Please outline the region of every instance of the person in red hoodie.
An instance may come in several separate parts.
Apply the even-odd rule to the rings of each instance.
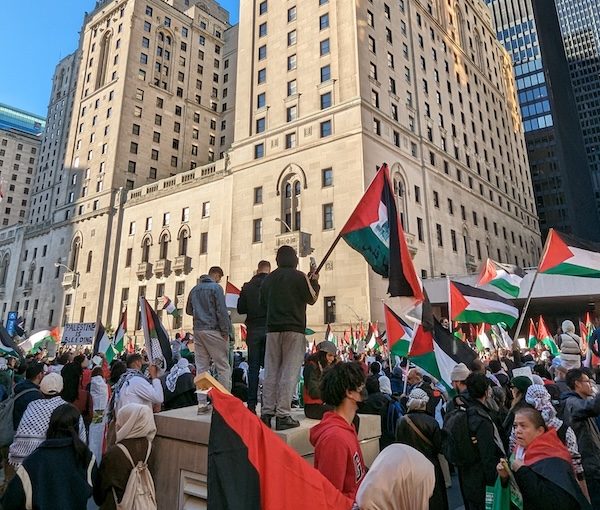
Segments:
[[[324,402],[334,406],[334,410],[326,413],[320,423],[312,428],[310,432],[310,440],[315,449],[314,467],[320,471],[331,483],[347,497],[354,498],[361,482],[365,478],[366,470],[356,431],[352,425],[358,406],[367,396],[365,386],[365,376],[358,362],[338,363],[324,373],[321,383],[321,396]]]

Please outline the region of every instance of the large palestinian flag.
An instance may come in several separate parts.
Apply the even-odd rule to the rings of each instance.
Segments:
[[[390,308],[384,304],[384,312],[386,328],[387,344],[391,354],[401,357],[406,357],[410,349],[411,340],[413,333],[412,329]]]
[[[208,450],[208,508],[223,510],[331,510],[350,510],[354,502],[347,498],[332,485],[330,481],[314,468],[247,409],[241,400],[213,388],[210,392],[213,407]]]
[[[600,278],[600,244],[584,241],[570,235],[560,233],[554,229],[550,229],[542,257],[539,264],[538,271],[542,273],[559,275]]]
[[[416,329],[409,354],[410,361],[446,385],[448,389],[452,389],[451,373],[453,368],[460,363],[464,363],[468,366],[477,356],[475,352],[463,342],[457,341],[453,335],[435,319],[434,331],[428,331],[421,325]]]
[[[355,250],[359,252],[376,273],[389,279],[388,293],[392,296],[403,296],[415,298],[416,303],[423,300],[423,291],[413,265],[397,210],[392,186],[390,182],[388,166],[384,164],[377,173],[366,192],[340,233],[341,237]]]
[[[482,286],[488,283],[505,293],[515,298],[519,297],[521,283],[526,273],[519,267],[515,265],[505,264],[500,263],[488,258],[482,268],[477,286]]]
[[[125,349],[125,336],[127,329],[127,306],[123,311],[121,317],[120,322],[114,335],[113,342],[113,347],[117,353],[122,353]]]
[[[166,371],[170,369],[173,363],[169,336],[163,325],[155,312],[144,297],[140,297],[140,307],[142,327],[144,335],[146,352],[150,361],[154,363],[158,361],[163,364],[162,369]]]
[[[486,291],[456,282],[450,282],[450,311],[451,319],[459,322],[474,323],[485,323],[493,325],[501,323],[505,323],[510,327],[515,323],[519,315],[518,309],[509,301],[492,292]]]

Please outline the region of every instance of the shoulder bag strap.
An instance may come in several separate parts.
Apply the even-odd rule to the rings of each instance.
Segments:
[[[407,414],[404,417],[411,428],[426,444],[432,447],[434,447],[432,443],[422,432],[410,418]]]
[[[147,464],[149,457],[151,453],[152,448],[152,444],[149,440],[148,442],[148,447],[146,457],[144,463]]]
[[[133,468],[135,468],[135,464],[127,448],[123,445],[119,443],[117,443],[116,446],[120,448],[123,452],[130,462]]]

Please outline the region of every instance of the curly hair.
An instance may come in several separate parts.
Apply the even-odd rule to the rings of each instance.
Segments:
[[[342,362],[335,365],[325,372],[321,381],[320,387],[321,397],[325,403],[329,404],[336,407],[340,405],[346,397],[346,392],[356,390],[365,384],[365,375],[359,363],[355,362]]]

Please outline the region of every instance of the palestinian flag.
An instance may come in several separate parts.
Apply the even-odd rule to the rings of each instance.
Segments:
[[[35,354],[48,347],[59,342],[59,333],[58,328],[54,328],[51,330],[43,330],[30,335],[25,341],[20,343],[18,347],[27,354]]]
[[[369,265],[377,274],[389,279],[388,292],[391,296],[405,296],[413,298],[416,302],[423,301],[423,291],[413,265],[412,260],[398,215],[392,186],[390,181],[388,168],[385,163],[378,172],[361,200],[340,233],[341,237],[355,250],[363,256]]]
[[[225,295],[226,305],[228,309],[232,309],[237,311],[237,305],[241,291],[227,280],[226,285]]]
[[[456,282],[450,281],[450,310],[451,320],[455,320],[460,322],[493,324],[504,323],[511,327],[516,321],[519,315],[518,309],[509,301],[492,292],[487,291]]]
[[[222,510],[303,510],[309,508],[313,510],[350,510],[354,502],[347,498],[332,485],[330,481],[326,478],[262,423],[258,417],[249,412],[240,400],[213,388],[210,393],[213,407],[208,450],[208,496],[207,507]]]
[[[310,336],[315,334],[315,331],[309,328],[306,328],[305,330],[305,334],[306,336]]]
[[[477,286],[481,286],[489,284],[495,287],[505,293],[515,298],[519,297],[521,283],[526,273],[519,267],[515,265],[503,264],[494,261],[488,258],[485,263],[480,274]]]
[[[483,352],[486,349],[493,350],[494,347],[487,333],[490,329],[489,325],[485,324],[481,324],[477,337],[476,341],[476,345],[479,352]]]
[[[107,363],[110,364],[115,357],[116,356],[116,352],[113,347],[112,342],[109,337],[104,327],[101,322],[97,322],[95,336],[93,347],[93,354],[103,353],[105,355]]]
[[[547,349],[554,356],[559,355],[560,351],[554,340],[548,331],[547,327],[544,320],[541,315],[538,326],[538,333],[537,338]]]
[[[14,356],[21,358],[21,354],[17,345],[6,329],[5,326],[0,323],[0,354],[6,354]]]
[[[384,304],[384,313],[388,346],[389,351],[394,355],[401,357],[406,357],[409,353],[413,331],[391,308]]]
[[[344,330],[343,337],[342,336],[343,342],[344,344],[349,345],[350,345],[350,335],[348,331],[349,330]]]
[[[570,235],[560,233],[554,229],[550,229],[542,257],[539,264],[538,271],[542,273],[559,275],[600,278],[600,244],[584,241]]]
[[[179,311],[176,307],[174,303],[169,297],[165,296],[163,296],[163,308],[167,313],[167,314],[171,315],[175,318],[178,318],[180,315]]]
[[[335,337],[333,334],[330,324],[327,324],[324,341],[329,341],[335,343]]]
[[[144,335],[146,352],[150,361],[154,363],[159,360],[163,365],[161,368],[166,371],[170,369],[173,363],[171,350],[169,336],[156,313],[144,297],[140,297],[140,307],[142,327]]]
[[[127,328],[127,308],[122,312],[121,318],[113,339],[113,347],[117,353],[122,353],[125,349],[125,336]]]
[[[530,319],[529,328],[528,340],[528,344],[527,344],[529,349],[534,349],[536,346],[538,342],[537,333],[533,319]]]
[[[453,335],[435,319],[434,331],[426,330],[421,324],[416,328],[409,354],[410,361],[444,384],[448,389],[452,390],[451,371],[458,363],[464,363],[468,366],[477,356],[475,352],[465,344],[456,340]]]

